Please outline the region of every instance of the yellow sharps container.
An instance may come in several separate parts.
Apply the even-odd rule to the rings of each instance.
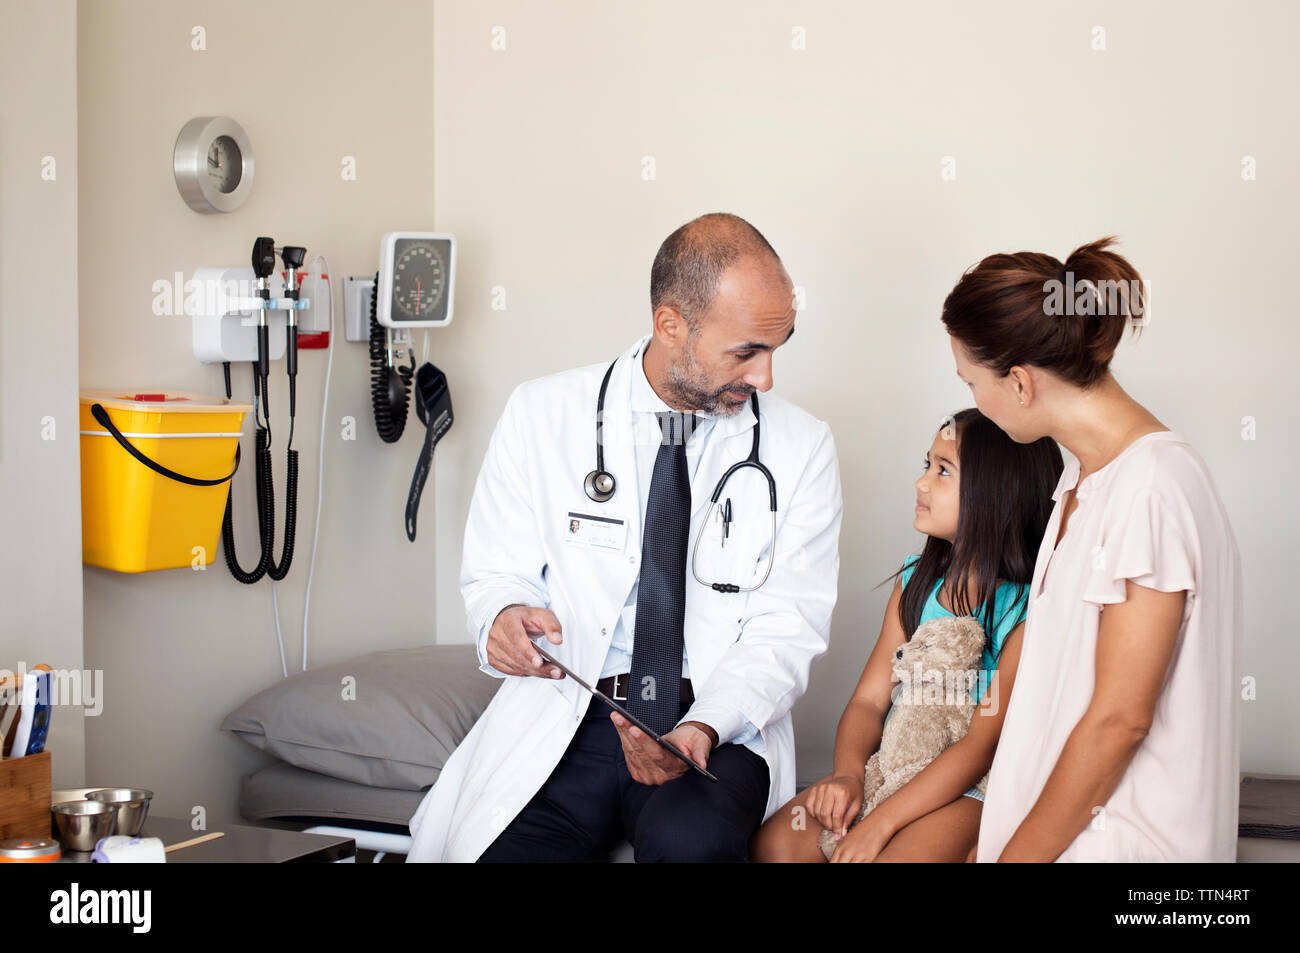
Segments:
[[[215,558],[231,478],[235,472],[242,421],[251,404],[183,392],[150,392],[84,389],[80,394],[80,431],[83,563],[124,572],[140,572],[208,564]]]

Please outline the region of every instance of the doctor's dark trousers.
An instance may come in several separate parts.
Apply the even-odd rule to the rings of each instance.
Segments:
[[[706,767],[720,779],[715,783],[692,770],[660,786],[646,786],[632,780],[625,762],[621,741],[607,706],[592,697],[580,726],[562,758],[538,792],[479,858],[479,862],[603,862],[622,840],[631,841],[637,862],[746,862],[748,841],[762,821],[769,790],[769,770],[763,758],[741,745],[723,744],[712,750]],[[684,703],[678,717],[685,716],[690,703]]]

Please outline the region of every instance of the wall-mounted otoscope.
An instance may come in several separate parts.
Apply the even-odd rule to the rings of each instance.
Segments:
[[[263,414],[269,430],[269,399],[266,393],[266,385],[269,375],[269,327],[267,317],[267,303],[271,297],[267,281],[274,270],[275,259],[274,240],[268,237],[260,237],[255,240],[251,256],[253,269],[257,283],[257,295],[260,300],[258,312],[257,335],[257,364],[256,373],[261,385]]]
[[[299,273],[306,255],[306,248],[301,246],[286,246],[279,251],[287,272],[285,294],[294,303],[294,307],[288,310],[288,319],[286,327],[286,364],[289,383],[289,393],[291,426],[290,443],[292,443],[292,422],[295,416],[296,400],[296,384],[298,349],[298,310],[297,305],[300,300]]]

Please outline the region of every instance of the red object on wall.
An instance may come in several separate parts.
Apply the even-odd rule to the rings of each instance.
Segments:
[[[300,350],[307,349],[328,349],[330,331],[318,332],[303,332],[300,328],[298,339],[298,346]],[[327,273],[322,273],[319,278],[328,282],[329,277]],[[281,269],[281,278],[287,281],[287,272]]]

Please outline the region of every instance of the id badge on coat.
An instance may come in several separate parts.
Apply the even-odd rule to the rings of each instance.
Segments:
[[[568,544],[599,551],[622,553],[626,549],[627,527],[623,520],[571,511],[567,513],[562,533],[563,540]]]

